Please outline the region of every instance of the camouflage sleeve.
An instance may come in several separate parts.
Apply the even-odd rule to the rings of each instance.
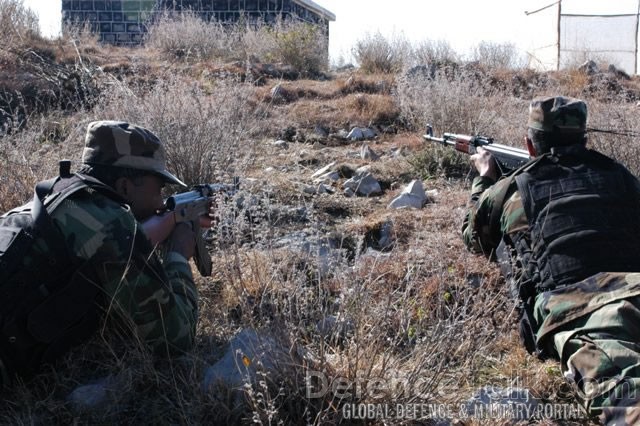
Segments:
[[[129,333],[148,345],[158,354],[171,354],[187,351],[193,346],[197,319],[197,292],[189,265],[186,259],[178,253],[170,252],[162,263],[128,208],[94,193],[89,199],[87,195],[65,200],[53,215],[67,240],[67,244],[81,259],[86,259],[99,286],[104,290],[106,315],[109,320],[113,319]]]
[[[499,180],[495,185],[493,179],[487,177],[477,176],[472,183],[471,197],[468,206],[468,210],[463,222],[462,231],[463,240],[467,248],[473,252],[488,255],[496,248],[499,243],[501,236],[501,228],[500,223],[491,226],[491,214],[494,207],[496,196],[501,189],[503,185],[508,185],[509,181],[505,179]],[[497,215],[498,221],[501,215]],[[498,209],[503,206],[497,206]]]

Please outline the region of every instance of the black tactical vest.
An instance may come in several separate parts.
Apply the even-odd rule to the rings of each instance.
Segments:
[[[525,238],[518,238],[514,245],[520,259],[525,261],[522,278],[535,286],[536,292],[551,290],[557,287],[574,283],[599,272],[640,272],[640,211],[639,194],[632,175],[618,163],[603,155],[579,145],[573,145],[568,147],[555,148],[526,167],[515,178],[529,224],[529,235]]]

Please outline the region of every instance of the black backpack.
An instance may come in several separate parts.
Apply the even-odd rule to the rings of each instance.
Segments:
[[[88,176],[70,173],[70,162],[64,159],[60,164],[60,176],[36,184],[33,201],[0,217],[0,370],[2,383],[8,384],[15,374],[26,377],[36,372],[44,364],[53,362],[74,346],[84,341],[94,333],[98,326],[100,318],[98,303],[100,288],[90,282],[85,273],[79,273],[87,262],[70,252],[61,232],[51,218],[51,213],[67,198],[81,190],[96,191],[119,201],[118,195],[110,188],[99,181]],[[44,241],[47,247],[43,255],[37,256],[31,249],[37,240]],[[24,257],[31,253],[28,263]]]

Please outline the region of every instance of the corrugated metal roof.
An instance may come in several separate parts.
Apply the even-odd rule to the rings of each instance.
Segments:
[[[320,6],[312,0],[293,0],[294,2],[314,11],[330,21],[336,21],[336,15],[324,8]]]

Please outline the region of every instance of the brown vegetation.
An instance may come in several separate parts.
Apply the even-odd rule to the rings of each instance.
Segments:
[[[554,93],[581,95],[589,102],[591,127],[640,131],[635,100],[640,87],[638,79],[594,86],[596,79],[576,71],[541,73],[448,62],[456,57],[444,46],[423,46],[422,55],[443,59],[432,75],[412,75],[394,63],[371,66],[372,75],[361,70],[330,74],[313,62],[285,61],[288,55],[305,55],[283,28],[277,37],[282,51],[275,66],[258,63],[274,54],[248,35],[242,55],[221,57],[208,36],[190,41],[189,48],[170,45],[172,33],[152,32],[149,46],[132,49],[96,45],[88,35],[66,35],[58,40],[12,38],[0,47],[0,125],[0,209],[5,211],[29,199],[34,182],[56,174],[56,161],[66,156],[78,163],[87,122],[97,119],[124,119],[149,127],[168,143],[170,168],[190,183],[223,180],[242,175],[242,203],[221,210],[221,222],[211,240],[215,276],[196,279],[200,294],[200,320],[195,351],[179,360],[154,360],[143,346],[114,346],[105,335],[74,351],[59,365],[2,395],[0,423],[198,424],[252,422],[331,424],[341,421],[344,404],[362,402],[409,403],[414,402],[463,403],[481,386],[524,385],[536,396],[550,402],[572,401],[554,363],[541,363],[521,350],[515,329],[515,313],[494,263],[465,251],[459,233],[468,194],[469,160],[437,147],[425,147],[419,136],[429,122],[437,132],[482,133],[516,146],[523,136],[527,102],[532,96]],[[241,328],[267,330],[290,343],[293,366],[277,379],[269,376],[243,389],[241,403],[227,389],[208,396],[201,387],[204,369],[219,359],[225,345]],[[373,174],[385,183],[385,194],[370,198],[346,198],[340,191],[348,171],[369,163],[358,156],[360,145],[332,135],[355,126],[373,126],[380,135],[369,143],[383,158],[370,166]],[[306,398],[304,376],[308,370],[325,371],[331,381],[401,380],[414,391],[378,397],[372,389],[346,399],[330,393],[320,398]],[[114,403],[105,409],[77,413],[64,399],[76,387],[109,374],[121,383]],[[428,189],[438,191],[423,210],[389,211],[385,207],[407,181],[424,178]],[[593,144],[640,173],[640,150],[636,138],[594,134]],[[332,194],[312,195],[303,191],[314,171],[335,160],[343,173]],[[316,251],[296,250],[285,238],[297,233],[334,242],[337,255],[326,267]],[[353,327],[336,339],[318,332],[317,324],[329,315],[347,319]],[[392,223],[393,247],[375,246],[386,223]],[[290,80],[284,77],[286,68],[323,79]],[[289,150],[280,150],[267,143],[288,135]],[[285,101],[277,101],[270,91],[280,83]],[[329,136],[317,136],[318,128],[326,129]]]

